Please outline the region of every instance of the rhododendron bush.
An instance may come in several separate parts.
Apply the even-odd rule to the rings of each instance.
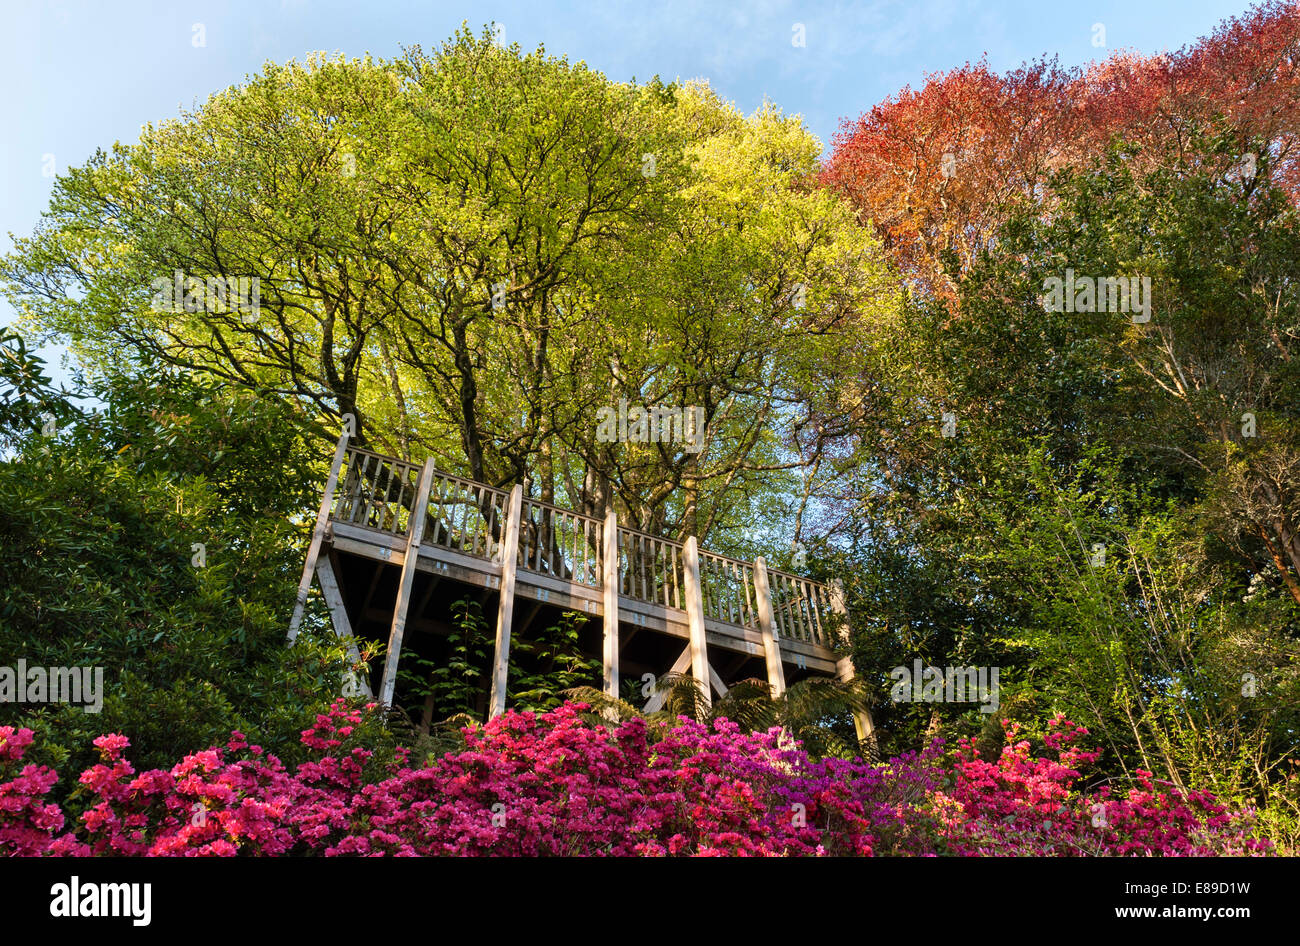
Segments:
[[[814,760],[775,731],[749,735],[725,719],[708,726],[683,720],[671,728],[635,719],[613,726],[591,719],[584,704],[570,703],[544,715],[512,712],[465,732],[466,747],[420,767],[402,750],[383,761],[359,743],[354,729],[374,707],[350,708],[340,700],[301,737],[312,757],[290,772],[278,759],[234,732],[227,745],[189,755],[171,769],[137,772],[127,759],[128,739],[110,734],[94,740],[102,761],[85,771],[63,807],[47,800],[59,776],[52,768],[22,762],[33,732],[0,726],[0,852],[19,855],[677,855],[1066,854],[1079,855],[1188,855],[1268,853],[1272,846],[1253,837],[1248,813],[1229,811],[1206,794],[1159,788],[1145,772],[1126,792],[1082,791],[1079,772],[1099,756],[1081,744],[1087,730],[1060,719],[1053,721],[1038,758],[1012,724],[999,758],[984,761],[969,741],[947,754],[939,743],[881,765],[834,759]]]

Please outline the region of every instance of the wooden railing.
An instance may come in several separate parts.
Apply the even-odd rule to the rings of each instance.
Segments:
[[[526,499],[522,501],[518,558],[517,564],[524,569],[573,581],[594,588],[601,587],[601,524],[599,520],[538,501]]]
[[[677,609],[684,609],[683,544],[675,541],[620,527],[618,531],[620,594],[635,600]]]
[[[713,553],[700,550],[700,575],[705,617],[742,627],[754,628],[758,627],[758,617],[755,606],[754,565]]]
[[[772,600],[774,629],[779,637],[830,646],[833,628],[836,621],[831,588],[824,584],[769,568],[768,577]]]
[[[406,536],[410,523],[411,508],[415,503],[418,489],[419,465],[379,455],[360,448],[352,447],[346,452],[331,518],[398,536]]]
[[[422,543],[465,553],[471,556],[494,559],[505,528],[508,494],[493,487],[441,473],[435,473],[430,491],[425,528]]]
[[[521,500],[517,566],[531,572],[572,581],[594,589],[602,588],[603,521],[536,500]],[[421,466],[350,446],[346,451],[330,518],[396,536],[407,536],[418,495]],[[425,515],[422,543],[497,562],[511,499],[506,491],[434,470]],[[622,527],[617,530],[619,594],[632,600],[679,610],[685,608],[684,543]],[[838,624],[833,589],[825,584],[768,568],[774,636],[830,647]],[[760,626],[755,565],[703,550],[699,552],[700,588],[705,619],[755,630]]]

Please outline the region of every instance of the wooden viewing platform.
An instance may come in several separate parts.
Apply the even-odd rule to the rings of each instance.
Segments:
[[[445,635],[453,629],[445,614],[449,601],[475,594],[488,615],[495,600],[497,617],[487,716],[504,712],[512,635],[524,641],[532,622],[575,610],[591,617],[582,650],[603,662],[603,692],[618,698],[620,674],[640,681],[643,674],[691,673],[710,700],[740,678],[766,678],[776,696],[792,681],[812,674],[851,680],[852,661],[833,652],[835,636],[847,636],[848,623],[841,588],[768,568],[761,557],[750,563],[699,549],[695,536],[680,542],[621,527],[613,510],[600,520],[523,496],[521,484],[507,491],[437,471],[429,459],[421,465],[351,446],[345,432],[338,443],[308,552],[288,639],[296,637],[313,577],[317,579],[336,634],[351,642],[355,636],[389,642],[383,669],[360,686],[387,706],[392,704],[399,660],[410,635]],[[870,733],[870,718],[856,719],[859,739]],[[666,694],[652,694],[645,710],[658,710]]]

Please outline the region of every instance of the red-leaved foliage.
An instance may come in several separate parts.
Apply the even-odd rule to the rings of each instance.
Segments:
[[[929,77],[920,91],[906,88],[856,119],[843,121],[821,175],[821,183],[847,196],[881,236],[900,272],[919,288],[955,301],[955,282],[950,271],[963,272],[1017,205],[1051,200],[1045,189],[1050,171],[1065,166],[1082,167],[1102,155],[1116,136],[1142,146],[1146,161],[1183,157],[1193,129],[1229,131],[1239,148],[1218,170],[1229,174],[1252,154],[1273,181],[1300,200],[1300,4],[1273,0],[1223,23],[1209,36],[1175,53],[1149,56],[1123,51],[1083,70],[1061,70],[1055,60],[1036,62],[1004,75],[993,74],[983,61]]]

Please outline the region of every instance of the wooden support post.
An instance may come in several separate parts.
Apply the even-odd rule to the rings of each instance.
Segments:
[[[522,484],[515,484],[510,493],[505,535],[501,547],[501,568],[500,595],[495,642],[493,670],[488,710],[489,719],[505,712],[508,675],[509,656],[516,577],[523,490]]]
[[[760,630],[763,641],[768,680],[774,697],[779,698],[784,694],[786,687],[784,673],[774,621],[769,579],[765,559],[761,556],[755,559],[754,572],[754,581]]]
[[[698,544],[696,536],[689,536],[685,542],[683,558],[686,607],[690,640],[692,675],[702,688],[705,704],[711,707],[712,701],[707,656]]]
[[[603,529],[602,559],[603,633],[603,662],[604,670],[603,687],[605,695],[617,700],[619,693],[619,571],[618,525],[616,512],[612,508],[607,511]]]
[[[840,632],[841,642],[848,648],[851,644],[849,620],[842,583],[838,578],[831,581],[830,592],[830,599],[832,610],[842,617],[843,622]],[[874,729],[874,721],[870,710],[865,709],[853,712],[855,728],[859,742],[866,742],[874,748],[876,744]],[[837,678],[845,683],[854,679],[855,672],[850,652],[837,661]]]
[[[655,712],[661,709],[668,696],[668,689],[662,689],[653,693],[646,704],[643,711],[648,714]],[[692,649],[688,644],[677,660],[667,673],[671,674],[679,674],[685,671],[691,663]]]
[[[412,506],[407,531],[407,544],[400,578],[381,685],[380,701],[386,709],[391,707],[397,676],[400,653],[426,519],[428,500],[434,475],[433,459],[426,459],[419,480],[416,498]]]
[[[287,637],[288,642],[291,646],[298,633],[326,530],[335,491],[349,440],[346,426],[339,438],[314,528]]]
[[[336,636],[348,644],[348,655],[354,666],[362,661],[360,656],[337,582],[333,566],[329,558],[325,557],[319,560],[317,567],[317,575],[321,588],[323,598],[330,612],[332,625]],[[358,690],[368,699],[373,696],[368,680],[364,677],[358,680]]]

